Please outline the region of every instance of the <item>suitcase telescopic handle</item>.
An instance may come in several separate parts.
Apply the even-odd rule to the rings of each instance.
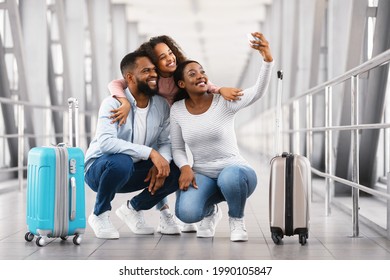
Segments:
[[[277,87],[276,109],[276,138],[275,145],[276,155],[281,155],[283,151],[282,150],[282,134],[281,136],[282,130],[282,124],[281,126],[282,118],[282,100],[283,86],[282,82],[283,78],[283,74],[282,70],[278,70],[277,73],[278,80]]]
[[[76,98],[72,97],[68,99],[69,123],[69,145],[73,147],[73,120],[75,124],[75,146],[79,148],[79,133],[78,116],[79,112],[78,99]],[[73,118],[73,111],[74,113],[74,121]]]

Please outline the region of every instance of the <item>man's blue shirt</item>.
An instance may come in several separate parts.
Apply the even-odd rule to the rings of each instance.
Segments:
[[[91,142],[85,156],[85,172],[91,166],[95,159],[105,154],[114,154],[121,153],[130,155],[134,159],[147,160],[153,147],[169,162],[172,160],[171,150],[170,133],[170,121],[169,116],[170,112],[170,108],[167,102],[163,97],[156,95],[151,97],[146,122],[146,134],[145,145],[141,145],[132,143],[134,131],[133,126],[134,120],[134,116],[137,110],[136,101],[128,89],[126,89],[126,97],[130,102],[131,108],[125,124],[119,126],[118,122],[112,124],[110,117],[113,109],[117,109],[121,105],[119,101],[111,96],[104,99],[99,110],[97,126],[95,137]]]

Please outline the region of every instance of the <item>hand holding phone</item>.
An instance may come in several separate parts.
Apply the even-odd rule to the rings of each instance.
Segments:
[[[247,37],[248,39],[250,44],[253,45],[257,45],[259,44],[255,44],[251,41],[258,41],[260,44],[261,40],[260,39],[256,37],[249,33],[248,32]]]

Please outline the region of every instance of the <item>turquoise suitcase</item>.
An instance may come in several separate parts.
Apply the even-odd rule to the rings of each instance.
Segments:
[[[28,154],[27,181],[27,196],[26,219],[28,231],[25,235],[25,240],[30,242],[37,236],[36,243],[39,247],[46,245],[48,238],[59,238],[66,240],[69,236],[73,236],[73,243],[79,245],[86,227],[85,206],[84,169],[84,154],[81,148],[75,147],[69,147],[65,145],[47,147],[35,147],[30,150]]]

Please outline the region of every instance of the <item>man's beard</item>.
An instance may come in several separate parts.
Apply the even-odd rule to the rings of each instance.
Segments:
[[[137,83],[137,87],[139,92],[144,94],[150,96],[156,95],[158,92],[158,86],[154,89],[150,88],[148,84],[148,83],[141,81],[138,80]]]

